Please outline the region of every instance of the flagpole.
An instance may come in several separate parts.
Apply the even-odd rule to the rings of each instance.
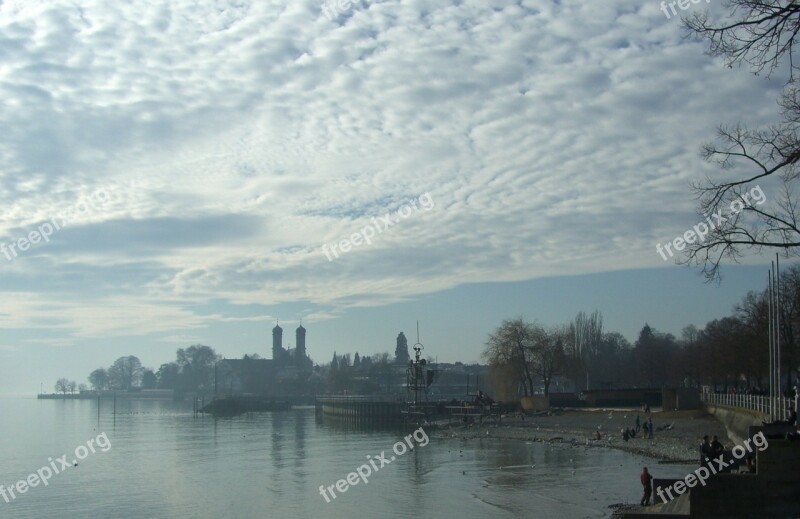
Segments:
[[[769,358],[769,368],[768,372],[769,376],[769,395],[768,399],[769,403],[769,411],[770,421],[774,420],[773,413],[773,385],[774,379],[773,375],[774,371],[773,366],[773,341],[774,337],[773,328],[773,301],[772,278],[772,269],[768,273],[768,334],[769,338],[768,342]]]
[[[776,288],[777,310],[776,316],[777,324],[776,359],[776,378],[777,398],[776,402],[778,419],[784,419],[782,406],[780,404],[782,396],[781,361],[780,336],[780,317],[781,311],[780,288],[780,277],[779,256],[776,252]]]

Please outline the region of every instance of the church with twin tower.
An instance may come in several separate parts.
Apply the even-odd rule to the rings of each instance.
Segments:
[[[296,331],[295,349],[285,349],[283,346],[283,330],[277,323],[272,332],[272,358],[276,367],[283,367],[294,366],[300,369],[311,367],[313,363],[308,356],[306,350],[306,330],[302,325],[302,320]]]

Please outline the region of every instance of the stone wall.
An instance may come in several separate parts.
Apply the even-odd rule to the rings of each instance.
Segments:
[[[708,413],[716,417],[726,428],[729,437],[735,444],[742,444],[749,436],[749,426],[761,426],[765,416],[755,411],[736,408],[736,409],[724,406],[718,406],[706,404],[705,407]]]

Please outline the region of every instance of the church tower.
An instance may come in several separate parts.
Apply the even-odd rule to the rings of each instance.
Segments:
[[[306,356],[306,329],[302,325],[302,320],[300,324],[296,331],[296,337],[295,360],[297,365],[301,365],[304,363]]]
[[[282,345],[282,329],[276,322],[276,326],[272,330],[273,339],[272,352],[272,357],[275,362],[282,362],[284,355],[284,351]]]

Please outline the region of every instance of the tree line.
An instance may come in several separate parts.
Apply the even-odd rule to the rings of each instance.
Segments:
[[[95,391],[151,389],[169,389],[179,392],[213,392],[215,365],[221,358],[212,347],[201,345],[193,345],[187,348],[179,348],[176,352],[176,360],[162,365],[156,370],[144,367],[138,357],[131,355],[119,357],[107,368],[98,368],[89,373],[88,380]],[[74,391],[76,383],[60,378],[56,385],[56,392]],[[88,389],[82,383],[80,389]]]
[[[179,394],[186,392],[214,392],[214,367],[221,358],[211,346],[193,345],[187,348],[178,348],[175,361],[163,364],[156,370],[142,366],[140,359],[132,355],[119,357],[107,368],[100,367],[90,373],[87,380],[95,391],[154,389],[170,389]],[[395,373],[393,366],[405,366],[409,359],[407,340],[402,332],[398,335],[394,358],[387,352],[371,355],[348,354],[338,355],[335,351],[332,360],[329,364],[314,367],[307,383],[321,391],[336,393],[348,392],[361,393],[371,393],[389,389]],[[56,392],[74,392],[76,388],[83,390],[89,389],[85,384],[79,385],[64,378],[57,381]],[[245,359],[261,359],[258,354],[244,355]]]
[[[645,322],[633,345],[619,333],[604,331],[602,314],[596,311],[590,315],[580,312],[569,324],[547,327],[519,318],[506,320],[489,335],[483,352],[498,399],[509,400],[536,394],[550,395],[554,379],[571,381],[575,391],[629,387],[651,388],[708,386],[726,392],[730,390],[764,392],[768,379],[769,360],[768,355],[768,293],[766,288],[761,291],[751,291],[734,307],[731,315],[708,322],[701,330],[690,324],[683,329],[680,337],[660,332]],[[783,271],[780,282],[780,337],[782,364],[782,393],[789,395],[799,376],[800,356],[800,263]]]

